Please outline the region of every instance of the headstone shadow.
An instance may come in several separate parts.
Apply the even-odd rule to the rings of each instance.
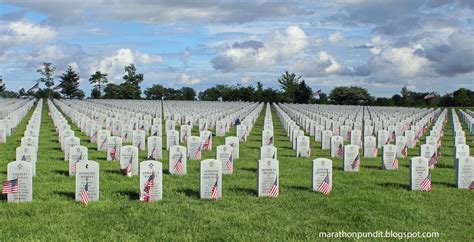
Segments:
[[[71,200],[75,200],[75,194],[74,192],[58,191],[56,192],[55,193],[61,197],[63,197],[67,198]]]
[[[237,193],[242,193],[254,196],[257,196],[257,191],[255,189],[249,188],[243,188],[240,187],[231,189],[233,191]]]
[[[116,193],[122,196],[127,196],[129,200],[139,200],[139,193],[135,191],[119,191]]]
[[[392,182],[386,182],[384,183],[380,183],[376,184],[384,188],[395,189],[409,190],[410,188],[408,184],[404,184]]]
[[[187,196],[191,198],[198,198],[198,199],[200,198],[200,194],[199,191],[187,188],[183,189],[178,189],[177,192],[179,193],[183,193]]]

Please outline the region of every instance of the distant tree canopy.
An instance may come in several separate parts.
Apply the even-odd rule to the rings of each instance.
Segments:
[[[158,84],[156,84],[151,87],[146,89],[144,93],[147,99],[160,100],[163,98],[167,100],[195,100],[196,98],[196,92],[193,88],[189,87],[183,87],[180,89],[166,88],[162,85]]]
[[[286,71],[278,78],[278,82],[280,85],[283,91],[287,102],[296,103],[309,103],[312,96],[313,95],[312,90],[309,86],[307,86],[305,82],[302,78],[302,76],[298,76],[294,73],[290,73]]]
[[[337,87],[332,90],[329,96],[330,101],[335,104],[352,105],[364,105],[369,104],[375,99],[368,93],[367,89],[365,89],[361,87],[353,86],[349,86],[351,87]]]

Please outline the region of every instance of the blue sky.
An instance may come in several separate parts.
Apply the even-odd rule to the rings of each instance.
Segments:
[[[81,75],[81,88],[89,94],[90,86],[87,80],[92,73],[99,70],[109,74],[109,81],[120,83],[124,65],[134,62],[145,77],[142,88],[157,84],[177,88],[188,85],[199,91],[216,84],[231,84],[254,85],[258,80],[268,87],[278,87],[277,79],[279,74],[287,70],[301,74],[313,89],[328,92],[335,86],[354,85],[365,87],[376,96],[390,96],[406,85],[409,89],[422,92],[435,91],[442,94],[464,87],[474,89],[474,1],[372,0],[298,1],[161,1],[141,0],[129,1],[85,0],[55,1],[16,1],[2,0],[0,4],[0,72],[8,89],[15,90],[32,86],[39,76],[36,72],[42,62],[51,62],[56,66],[58,76],[70,65]]]

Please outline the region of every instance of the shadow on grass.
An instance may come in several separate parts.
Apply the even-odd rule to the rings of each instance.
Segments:
[[[139,193],[135,191],[119,191],[116,193],[122,196],[127,196],[129,200],[130,200],[134,201],[139,200]]]
[[[112,170],[105,170],[106,173],[111,174],[123,175],[121,171],[119,170],[114,170],[116,169]]]
[[[409,185],[405,184],[391,182],[387,182],[385,183],[380,183],[376,184],[384,188],[395,189],[409,190],[410,189]]]
[[[234,192],[238,193],[242,193],[254,196],[257,196],[257,191],[255,189],[247,188],[232,188],[234,189],[230,189]]]
[[[250,168],[244,167],[239,169],[241,169],[241,170],[250,172],[255,173],[257,172],[257,168]]]
[[[75,193],[73,192],[68,192],[61,191],[57,192],[54,192],[61,197],[63,197],[67,198],[71,200],[75,200]]]
[[[443,182],[436,182],[434,181],[432,182],[434,186],[437,185],[441,185],[452,188],[457,188],[455,184],[451,183]]]
[[[441,168],[454,169],[454,167],[455,166],[446,164],[440,163],[439,162],[436,166],[437,168]]]
[[[179,193],[183,193],[187,196],[191,198],[195,198],[199,199],[200,198],[200,194],[199,191],[187,188],[185,189],[178,189],[177,192]]]
[[[68,171],[60,170],[55,170],[54,172],[59,175],[65,176],[69,176],[69,172]]]
[[[382,167],[381,166],[365,165],[361,165],[361,168],[367,169],[378,170],[382,170]]]
[[[306,191],[311,191],[311,187],[298,185],[295,185],[291,186],[282,186],[284,189],[285,187],[288,188],[290,190]]]

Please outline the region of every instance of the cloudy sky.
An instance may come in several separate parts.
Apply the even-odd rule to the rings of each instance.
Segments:
[[[90,74],[98,70],[109,74],[109,80],[120,83],[124,65],[134,62],[145,77],[142,89],[157,83],[176,88],[189,85],[199,91],[216,84],[255,84],[258,80],[268,87],[278,87],[277,76],[286,70],[300,73],[313,89],[328,92],[335,86],[356,85],[366,87],[375,96],[389,96],[399,91],[404,85],[415,91],[436,91],[443,94],[461,87],[474,88],[474,1],[470,0],[343,0],[321,1],[271,1],[172,1],[132,0],[113,1],[101,0],[39,0],[0,0],[0,70],[8,89],[17,90],[22,87],[29,88],[40,77],[36,71],[42,62],[52,62],[57,68],[58,75],[70,65],[81,74],[81,88],[88,93],[90,89],[88,81]]]

